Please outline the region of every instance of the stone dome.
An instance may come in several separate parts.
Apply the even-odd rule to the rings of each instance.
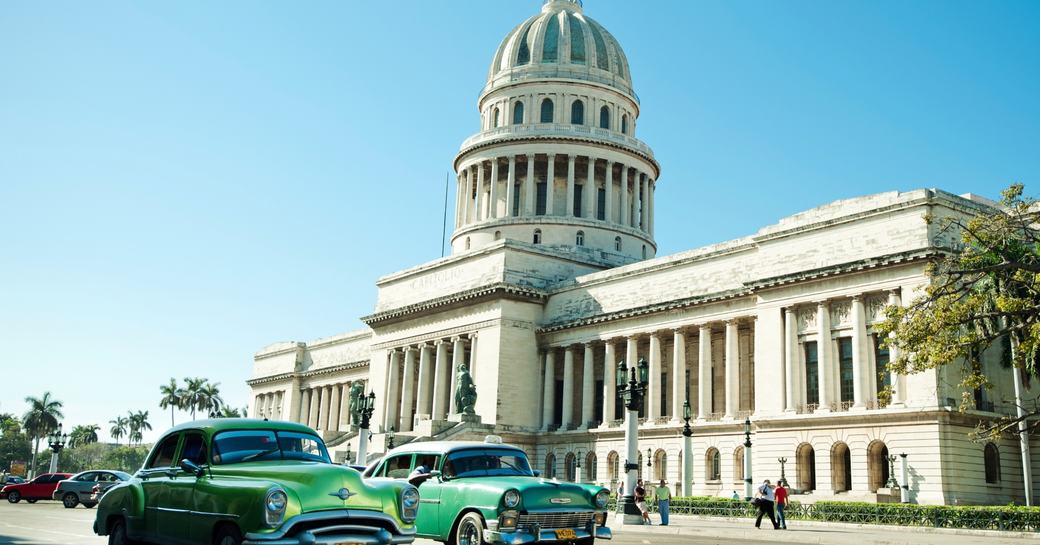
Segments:
[[[592,82],[606,85],[635,98],[627,59],[616,39],[601,25],[583,14],[581,0],[545,0],[541,12],[518,25],[504,39],[495,54],[489,71],[487,92],[516,81],[535,79],[569,79]]]

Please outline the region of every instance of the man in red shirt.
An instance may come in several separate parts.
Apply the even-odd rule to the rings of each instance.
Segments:
[[[784,486],[785,482],[780,481],[774,492],[775,494],[775,502],[778,522],[780,529],[787,529],[785,515],[784,513],[787,501],[788,493]]]

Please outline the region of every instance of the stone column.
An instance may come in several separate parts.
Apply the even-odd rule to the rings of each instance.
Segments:
[[[794,307],[787,307],[785,311],[785,407],[785,412],[792,413],[797,412],[798,406],[801,402],[796,392],[801,391],[798,382],[800,375],[798,368],[800,360],[798,347],[797,328],[797,314]]]
[[[513,206],[516,198],[515,195],[516,189],[515,185],[516,181],[515,175],[516,167],[516,156],[512,155],[508,159],[508,166],[506,192],[506,203],[504,217],[512,217],[514,214],[514,210]]]
[[[739,368],[739,325],[737,321],[732,319],[726,322],[725,335],[725,390],[726,394],[725,405],[725,418],[733,418],[739,409],[739,387],[740,383]]]
[[[851,309],[853,370],[854,398],[853,409],[866,409],[873,396],[869,391],[870,382],[868,373],[873,372],[866,368],[869,361],[867,354],[867,343],[865,311],[862,297],[858,295],[852,298]]]
[[[386,413],[386,417],[384,423],[384,430],[393,427],[396,431],[400,431],[399,424],[399,401],[401,385],[400,370],[400,365],[403,355],[400,350],[396,349],[390,352],[387,386],[385,395]]]
[[[613,171],[614,162],[609,160],[605,161],[605,203],[604,221],[608,223],[612,223],[617,221],[614,216]]]
[[[258,418],[262,418],[263,407],[264,399],[264,395],[256,395],[254,403],[254,409],[253,414]]]
[[[560,430],[566,430],[572,428],[574,403],[573,389],[574,383],[574,350],[572,345],[565,348],[564,358],[562,406],[562,420]]]
[[[457,336],[451,338],[452,344],[452,364],[450,372],[449,381],[450,386],[448,395],[449,409],[449,414],[453,415],[458,413],[455,400],[455,395],[457,376],[459,368],[464,362],[465,352],[465,345],[462,337]]]
[[[625,226],[630,226],[630,216],[629,193],[628,187],[629,173],[629,168],[623,165],[620,172],[619,187],[620,191],[620,223]]]
[[[551,347],[547,347],[545,353],[545,365],[543,379],[543,406],[542,427],[543,431],[548,431],[553,427],[553,423],[555,400],[555,370],[554,349]]]
[[[413,427],[413,402],[415,398],[414,386],[415,384],[415,360],[417,350],[413,347],[406,347],[404,354],[404,364],[402,386],[402,394],[399,431],[412,431]]]
[[[906,388],[906,377],[890,371],[890,383],[892,388],[892,392],[890,406],[905,407],[908,399]],[[888,292],[888,299],[887,304],[890,306],[901,306],[900,295],[897,290],[892,290]],[[898,349],[894,347],[889,347],[889,362],[894,362],[898,356]]]
[[[649,232],[649,176],[644,176],[641,181],[640,211],[640,228],[645,232]]]
[[[433,380],[433,347],[424,342],[420,347],[419,378],[417,397],[417,420],[429,419],[432,411],[431,394]]]
[[[831,364],[831,330],[829,304],[825,301],[818,302],[817,311],[818,343],[817,350],[818,368],[819,412],[829,412],[834,401],[832,398],[830,372]]]
[[[475,385],[479,371],[477,367],[478,357],[478,337],[477,333],[471,333],[468,335],[470,346],[470,355],[468,367],[471,379]]]
[[[535,209],[536,191],[534,179],[535,164],[535,157],[533,153],[527,155],[527,171],[526,180],[524,188],[524,192],[523,215],[532,216],[535,214]]]
[[[555,154],[550,153],[547,160],[546,193],[546,215],[554,215],[554,179],[555,175],[554,171],[555,165]]]
[[[610,426],[615,417],[616,389],[616,368],[615,345],[614,340],[607,340],[605,343],[603,372],[604,380],[603,417],[603,426]]]
[[[486,219],[484,208],[484,188],[485,184],[484,175],[484,168],[483,161],[480,161],[477,165],[477,185],[474,220],[478,222]]]
[[[647,205],[648,212],[647,231],[649,235],[653,236],[654,232],[655,206],[655,202],[656,180],[650,180],[647,186],[648,190]]]
[[[309,407],[308,426],[315,429],[319,429],[319,412],[321,404],[321,388],[311,388],[310,402]]]
[[[574,216],[575,181],[575,164],[576,156],[572,154],[568,154],[567,173],[566,199],[565,208],[565,216],[572,217]]]
[[[309,425],[310,397],[310,389],[300,389],[300,401],[298,413],[298,418],[300,424]]]
[[[330,414],[328,427],[329,431],[340,431],[341,403],[341,393],[342,385],[338,384],[331,387]]]
[[[598,191],[597,184],[595,178],[594,160],[589,156],[587,164],[586,179],[583,188],[585,203],[583,217],[593,220],[597,219]]]
[[[319,416],[319,421],[318,428],[321,430],[327,431],[331,429],[330,424],[330,418],[332,407],[331,403],[332,387],[327,385],[323,387],[321,406]]]
[[[498,171],[499,167],[497,157],[491,160],[491,172],[489,197],[488,218],[493,219],[498,217],[497,207],[499,191],[498,187],[499,183]]]
[[[444,340],[438,340],[436,347],[436,368],[434,380],[433,408],[432,417],[435,420],[444,420],[447,416],[449,391],[449,368],[448,349],[449,343]]]
[[[636,171],[632,179],[632,192],[630,202],[631,207],[630,214],[630,226],[638,229],[640,224],[639,211],[640,207],[639,202],[640,197],[639,193],[640,189],[640,183],[643,173]]]
[[[470,167],[466,167],[462,173],[461,173],[464,178],[463,196],[460,200],[461,216],[461,222],[463,225],[468,224],[471,220],[471,210],[472,212],[471,201],[473,193],[471,170]]]
[[[712,413],[712,361],[711,338],[711,326],[708,324],[702,324],[699,328],[699,354],[698,363],[699,367],[698,396],[698,419],[705,419]]]
[[[647,417],[651,422],[656,420],[661,417],[661,402],[663,387],[662,381],[661,348],[660,338],[657,332],[650,333],[649,350],[649,370],[650,378],[648,394],[648,398],[650,407]]]
[[[283,420],[283,416],[284,412],[283,408],[285,393],[284,391],[278,391],[275,396],[275,404],[274,419],[279,420]]]
[[[679,423],[683,415],[683,402],[685,401],[687,384],[686,369],[686,358],[685,335],[681,328],[674,328],[673,334],[672,375],[673,375],[672,388],[672,423]]]
[[[594,357],[594,349],[591,342],[586,342],[584,346],[583,375],[582,390],[582,408],[581,421],[579,427],[581,429],[589,429],[594,418],[594,394],[595,390]]]

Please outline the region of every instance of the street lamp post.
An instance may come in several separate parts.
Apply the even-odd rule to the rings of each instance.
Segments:
[[[582,483],[583,481],[582,469],[581,460],[581,450],[580,448],[576,451],[575,460],[575,472],[576,470],[575,481],[577,483]]]
[[[618,363],[616,375],[616,392],[626,410],[626,423],[625,438],[626,450],[624,495],[618,500],[618,523],[642,525],[643,521],[640,510],[636,507],[634,497],[638,468],[638,411],[643,405],[649,381],[649,367],[645,359],[640,359],[637,365],[628,367],[623,360]]]
[[[66,444],[67,440],[67,434],[62,433],[62,426],[59,422],[57,429],[48,436],[48,445],[52,451],[52,455],[48,472],[53,473],[57,472],[59,454]]]
[[[394,443],[395,435],[395,429],[392,425],[388,431],[385,437],[385,449],[390,450],[395,447]]]
[[[889,455],[887,459],[889,463],[889,478],[886,482],[885,486],[890,489],[900,487],[894,473],[894,464],[897,456],[893,455]]]
[[[749,417],[746,417],[744,424],[745,443],[744,441],[745,452],[744,461],[745,467],[744,471],[745,475],[745,499],[749,502],[753,493],[752,458],[752,453],[751,449],[752,445],[750,438],[751,430],[751,423]]]
[[[910,503],[910,494],[908,478],[909,475],[908,470],[907,453],[901,453],[900,455],[901,461],[901,472],[902,476],[901,499],[901,503]]]
[[[345,462],[346,464],[350,464],[352,460],[352,454],[350,442],[348,442],[346,451],[345,456]]]
[[[683,476],[682,491],[684,496],[688,497],[692,496],[693,466],[692,443],[692,437],[693,433],[690,424],[692,414],[687,391],[687,398],[684,402],[683,409],[683,416],[685,423],[682,433],[684,437],[683,448]]]
[[[365,465],[367,456],[367,449],[369,437],[369,430],[370,420],[374,411],[375,401],[375,395],[373,391],[367,396],[360,396],[360,421],[358,438],[359,442],[357,457],[355,461],[355,465]]]
[[[788,487],[788,485],[785,474],[785,465],[787,461],[787,457],[781,457],[777,459],[781,466],[780,482],[778,484],[783,487]]]

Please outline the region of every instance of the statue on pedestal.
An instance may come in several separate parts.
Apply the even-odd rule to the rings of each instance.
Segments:
[[[465,363],[460,365],[456,381],[455,402],[458,412],[462,414],[471,415],[475,414],[474,408],[477,397],[477,393],[467,366]]]
[[[349,403],[348,408],[350,416],[350,423],[353,429],[357,429],[361,419],[360,412],[361,396],[363,396],[364,384],[360,381],[353,381],[349,393]]]

